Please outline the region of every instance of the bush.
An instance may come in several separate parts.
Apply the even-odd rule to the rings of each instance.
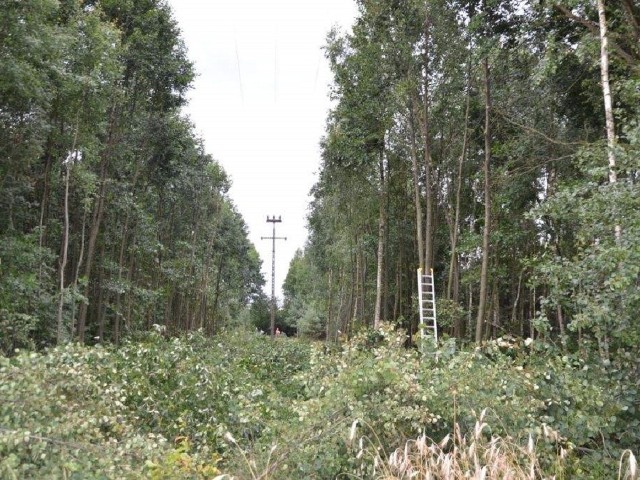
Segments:
[[[209,339],[198,333],[170,340],[157,333],[116,348],[67,346],[39,354],[21,353],[0,363],[0,478],[211,478],[226,470],[244,479],[265,475],[280,479],[355,477],[403,478],[402,468],[424,461],[439,469],[442,462],[458,462],[460,468],[482,453],[487,471],[500,475],[509,471],[529,472],[532,465],[538,477],[575,478],[615,478],[623,449],[638,449],[637,383],[628,374],[638,367],[635,357],[618,353],[619,362],[604,368],[599,363],[573,355],[564,355],[547,344],[503,339],[488,343],[484,349],[426,355],[404,347],[405,334],[386,325],[376,331],[364,330],[346,344],[334,346],[285,338],[274,339],[249,332],[229,332]],[[491,471],[493,460],[507,469]],[[440,447],[429,439],[447,439]],[[535,444],[535,456],[528,444]]]

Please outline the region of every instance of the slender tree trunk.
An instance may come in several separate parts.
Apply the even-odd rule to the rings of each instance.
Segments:
[[[109,298],[109,293],[104,291],[102,287],[103,282],[104,270],[104,266],[98,263],[97,287],[98,295],[97,302],[92,307],[96,314],[98,326],[98,336],[101,342],[104,341],[105,335],[105,309],[103,306]],[[100,251],[99,258],[105,258],[104,251],[104,243],[102,243],[100,247]],[[119,325],[117,330],[112,333],[112,338],[114,341],[119,335]]]
[[[51,168],[52,162],[52,141],[49,139],[47,143],[47,150],[45,155],[45,159],[44,182],[40,208],[39,233],[39,247],[43,247],[46,240],[45,229],[45,219],[48,213]],[[40,271],[40,275],[42,275],[42,265]]]
[[[201,283],[201,288],[202,290],[200,298],[199,319],[199,329],[206,329],[207,303],[207,295],[209,287],[210,261],[212,254],[212,248],[215,235],[211,232],[207,244],[207,253]]]
[[[367,324],[369,323],[365,318],[365,314],[368,318],[369,311],[368,313],[365,307],[365,303],[367,299],[367,287],[366,283],[367,273],[367,261],[365,253],[362,251],[360,252],[361,258],[360,287],[359,308],[360,316],[360,320],[363,321],[364,320]]]
[[[78,290],[78,286],[81,268],[84,256],[85,241],[86,223],[87,208],[85,207],[83,210],[82,222],[81,237],[80,250],[78,256],[74,275],[73,284],[73,288],[74,294],[72,298],[71,305],[71,332],[73,332],[75,327],[76,307],[76,295]]]
[[[215,333],[216,328],[217,312],[218,302],[220,293],[222,276],[223,271],[224,267],[224,256],[221,254],[219,258],[218,269],[218,276],[217,274],[216,284],[212,309],[212,333]]]
[[[607,25],[604,0],[597,0],[601,46],[601,55],[600,59],[601,69],[601,78],[605,112],[609,173],[609,182],[614,185],[617,181],[615,148],[616,146],[615,127],[612,104],[612,97],[610,88],[609,77],[608,43],[607,30]],[[615,224],[615,239],[617,244],[620,244],[622,232],[621,225]]]
[[[470,336],[472,329],[472,315],[474,302],[473,295],[473,289],[471,284],[469,284],[468,287],[468,301],[467,324],[467,330],[468,331]]]
[[[501,327],[500,299],[498,291],[498,286],[497,281],[494,280],[492,288],[492,297],[491,308],[493,320],[492,323],[492,328],[488,329],[489,338],[495,338],[499,335],[499,331]]]
[[[134,265],[135,259],[135,229],[132,235],[131,245],[132,244],[127,274],[127,281],[128,285],[132,285]],[[129,331],[131,328],[132,313],[133,303],[133,295],[132,293],[133,289],[129,289],[126,300],[127,304],[126,310],[125,327]]]
[[[57,344],[60,345],[63,340],[63,317],[64,295],[64,281],[65,271],[68,259],[69,229],[69,181],[71,164],[72,160],[70,155],[66,162],[64,205],[64,225],[63,234],[62,257],[59,275],[59,298],[57,316]]]
[[[421,194],[419,180],[419,170],[418,166],[416,138],[414,111],[415,107],[415,98],[412,98],[411,104],[409,108],[410,123],[412,171],[414,188],[414,200],[416,216],[416,237],[419,263],[418,267],[423,269],[425,268],[424,259],[424,253],[422,216],[423,216],[421,201]]]
[[[462,176],[464,162],[467,148],[468,136],[468,129],[470,102],[470,79],[471,75],[470,68],[471,61],[469,58],[469,64],[467,70],[467,85],[465,105],[465,115],[462,148],[457,167],[456,192],[455,198],[454,217],[451,239],[451,252],[447,288],[447,299],[452,299],[452,288],[454,281],[454,274],[457,270],[457,243],[460,220],[461,198],[461,190],[463,181]],[[456,295],[454,302],[458,300]]]
[[[359,297],[360,275],[360,256],[359,249],[356,249],[355,256],[355,267],[354,286],[355,286],[353,294],[353,306],[352,321],[357,321],[358,310],[359,302]],[[356,238],[356,246],[357,244],[357,236]]]
[[[484,179],[484,215],[483,248],[478,309],[476,324],[476,331],[475,340],[479,345],[482,341],[483,324],[485,320],[487,297],[489,254],[489,246],[491,214],[490,175],[491,147],[490,115],[491,111],[491,95],[489,73],[489,64],[488,57],[485,57],[483,63],[485,94],[485,158],[483,167]]]
[[[381,318],[387,321],[390,319],[389,314],[389,285],[391,276],[390,273],[391,268],[390,261],[390,255],[389,251],[390,239],[389,215],[390,209],[390,191],[391,187],[390,183],[391,179],[391,164],[387,158],[385,179],[386,177],[385,200],[385,223],[384,234],[383,277],[382,282],[383,286],[382,297],[382,309]]]
[[[77,329],[78,340],[82,345],[84,341],[88,304],[86,303],[90,295],[90,278],[95,255],[95,249],[103,215],[104,202],[104,198],[106,194],[106,160],[103,160],[100,177],[100,188],[98,192],[96,205],[93,213],[91,226],[89,235],[89,239],[87,251],[87,260],[84,273],[86,284],[84,293],[86,301],[81,304],[79,314]]]
[[[433,267],[433,205],[432,164],[430,140],[430,130],[429,107],[430,102],[429,93],[429,49],[428,47],[430,35],[429,28],[429,20],[426,16],[424,24],[425,48],[423,57],[424,61],[424,109],[422,126],[424,146],[425,180],[426,211],[425,232],[425,244],[424,267],[426,273]]]
[[[122,278],[124,267],[126,242],[129,235],[130,209],[127,209],[125,216],[125,220],[122,229],[121,240],[119,250],[118,271],[118,275],[117,279],[118,283],[118,289],[121,289]],[[124,316],[121,311],[122,299],[122,293],[118,290],[116,297],[114,335],[115,344],[118,345],[120,340],[121,320]],[[135,194],[136,186],[141,167],[140,162],[136,163],[136,169],[132,180],[131,191]]]
[[[535,330],[533,321],[535,317],[536,307],[536,287],[534,286],[531,293],[531,302],[529,314],[529,320],[530,338],[535,339]]]
[[[564,346],[565,336],[565,330],[564,317],[561,305],[558,304],[556,307],[556,316],[557,320],[562,343],[563,343]]]
[[[332,291],[333,269],[330,269],[328,279],[328,305],[327,309],[326,330],[326,342],[330,342],[330,330],[332,311]]]
[[[402,249],[403,242],[400,245],[398,258],[395,271],[396,284],[393,307],[393,321],[396,321],[400,313],[402,293],[402,275],[403,247]]]
[[[64,163],[66,168],[65,177],[64,212],[64,227],[63,234],[62,257],[60,268],[59,286],[60,290],[59,301],[57,315],[57,344],[62,344],[63,326],[64,286],[64,280],[66,267],[68,260],[69,232],[69,193],[70,173],[73,162],[78,160],[78,156],[76,151],[77,143],[80,111],[78,110],[76,117],[76,125],[71,149]],[[44,210],[41,211],[41,228],[44,215]],[[48,183],[46,178],[44,183]],[[42,241],[42,235],[39,240]]]
[[[522,280],[525,271],[523,268],[520,272],[517,285],[514,303],[513,302],[511,320],[512,325],[515,325],[516,321],[517,314],[519,301],[521,293]],[[520,325],[522,325],[522,319],[520,319]],[[521,336],[523,335],[522,328],[521,329]]]
[[[374,321],[373,326],[376,330],[379,326],[381,321],[383,289],[383,276],[384,262],[385,240],[386,218],[385,198],[386,184],[384,153],[384,147],[380,153],[379,164],[380,187],[379,198],[379,214],[378,237],[377,262],[376,293]]]
[[[116,106],[112,105],[109,118],[109,133],[106,147],[102,155],[99,181],[100,185],[97,197],[97,203],[93,212],[87,251],[87,258],[84,275],[86,280],[85,293],[85,302],[81,303],[78,319],[77,329],[78,341],[83,345],[85,334],[88,302],[90,290],[91,273],[94,261],[96,243],[100,228],[103,216],[105,199],[107,187],[107,169],[109,161],[116,139]]]

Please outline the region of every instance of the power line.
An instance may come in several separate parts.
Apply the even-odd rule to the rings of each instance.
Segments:
[[[239,82],[240,91],[241,95],[242,102],[244,105],[244,98],[243,85],[241,73],[239,55],[238,50],[237,31],[234,31],[235,47],[235,51],[237,63],[237,67]]]

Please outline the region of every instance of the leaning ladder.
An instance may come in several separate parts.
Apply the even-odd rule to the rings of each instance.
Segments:
[[[437,323],[434,280],[433,269],[430,269],[430,274],[423,274],[422,268],[419,268],[417,272],[420,323],[421,337],[424,339],[431,334],[436,345],[438,341]]]

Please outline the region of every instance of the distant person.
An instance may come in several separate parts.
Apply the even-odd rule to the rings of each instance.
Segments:
[[[276,334],[276,336],[280,336],[281,334],[281,332],[279,328],[276,328],[275,336]]]

